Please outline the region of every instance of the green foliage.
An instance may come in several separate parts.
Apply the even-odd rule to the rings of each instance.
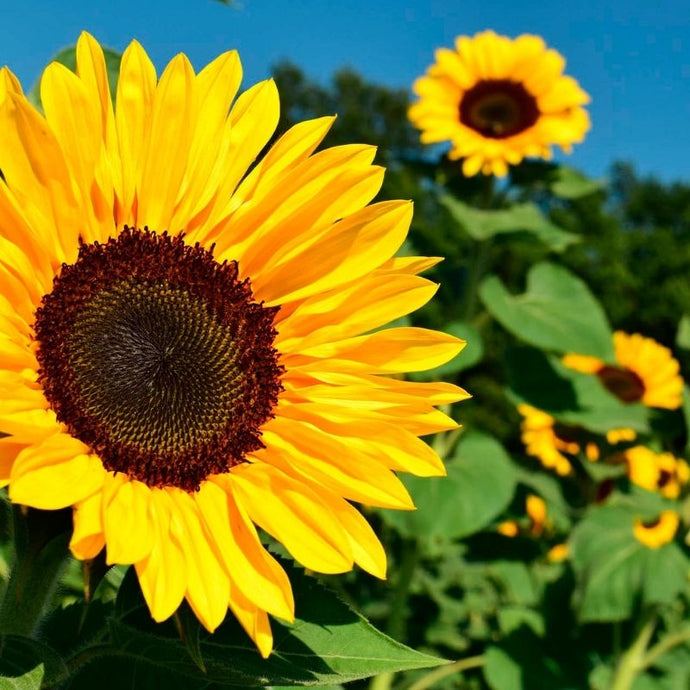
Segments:
[[[640,604],[671,604],[687,585],[687,575],[690,563],[686,555],[675,542],[668,543],[657,549],[651,549],[638,541],[633,534],[634,519],[641,517],[640,508],[633,504],[608,505],[592,509],[572,532],[573,566],[578,577],[576,600],[580,621],[616,621],[628,619]]]
[[[475,533],[493,521],[510,503],[515,487],[515,473],[510,459],[499,443],[487,435],[473,433],[462,438],[452,459],[448,461],[446,477],[434,478],[421,478],[407,476],[403,479],[418,509],[414,512],[384,511],[384,519],[406,537],[420,539],[452,540]]]
[[[524,294],[517,297],[511,295],[497,276],[489,276],[482,283],[480,293],[484,305],[501,324],[518,338],[543,349],[566,353],[570,352],[597,357],[605,361],[613,361],[612,335],[605,315],[599,304],[584,282],[565,269],[554,264],[540,263],[531,269],[527,277],[527,288]]]
[[[0,690],[40,690],[44,676],[44,668],[43,663],[39,663],[35,668],[17,677],[0,677]]]
[[[516,204],[508,208],[500,210],[487,210],[477,209],[451,196],[443,196],[440,200],[456,222],[474,239],[481,241],[503,234],[522,232],[529,233],[541,241],[549,248],[558,252],[579,241],[579,237],[575,234],[564,231],[547,219],[535,204],[531,203]]]

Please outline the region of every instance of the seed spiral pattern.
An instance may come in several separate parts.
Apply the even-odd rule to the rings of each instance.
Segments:
[[[102,244],[81,245],[77,262],[64,266],[36,313],[34,329],[38,343],[39,381],[59,421],[98,455],[108,470],[122,472],[151,486],[175,486],[193,492],[207,476],[225,471],[244,460],[247,454],[262,447],[260,426],[270,418],[278,397],[282,370],[273,346],[275,310],[254,301],[249,281],[239,281],[237,262],[216,263],[211,251],[184,243],[183,237],[126,228],[118,237]]]

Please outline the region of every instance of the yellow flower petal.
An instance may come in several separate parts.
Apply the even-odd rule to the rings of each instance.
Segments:
[[[179,540],[181,536],[179,529],[172,529],[172,508],[165,490],[152,490],[151,495],[151,521],[155,534],[153,547],[149,555],[142,561],[138,562],[135,566],[142,592],[154,619],[160,622],[171,616],[182,602],[187,588],[187,563]]]
[[[107,544],[107,564],[133,564],[146,558],[152,550],[155,536],[150,517],[151,490],[141,482],[131,480],[121,473],[107,476],[103,489],[103,530]]]
[[[283,570],[261,544],[255,529],[243,510],[236,505],[233,490],[233,481],[222,482],[222,487],[211,482],[205,482],[195,498],[212,544],[225,568],[245,595],[256,606],[286,620],[294,620],[294,602],[289,581]]]
[[[73,520],[74,520],[74,528],[70,544],[70,549],[75,557],[82,560],[94,558],[103,549],[105,542],[102,520],[102,496],[99,492],[94,494],[75,505]]]
[[[315,492],[277,470],[260,463],[239,467],[232,475],[232,485],[251,519],[281,542],[295,558],[307,568],[326,573],[344,572],[352,568],[353,558],[349,541],[342,527],[332,513],[329,506],[321,500]]]
[[[55,434],[36,447],[27,447],[17,457],[13,465],[10,480],[10,498],[14,502],[45,510],[52,510],[67,507],[89,496],[100,489],[104,482],[105,472],[99,459],[88,453],[88,449],[80,441],[64,434]]]

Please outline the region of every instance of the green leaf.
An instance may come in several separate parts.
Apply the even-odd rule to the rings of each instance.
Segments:
[[[116,92],[117,82],[119,74],[122,55],[118,52],[108,48],[103,48],[106,66],[107,75],[110,88],[111,96],[114,102]],[[70,46],[61,50],[52,58],[51,62],[57,62],[65,66],[72,71],[76,73],[76,46]],[[40,89],[40,79],[33,86],[27,95],[28,100],[36,107],[41,108]]]
[[[480,296],[487,309],[506,329],[522,340],[543,349],[564,353],[568,352],[594,356],[613,363],[614,357],[611,329],[601,306],[584,282],[564,268],[544,261],[533,267],[527,277],[527,291],[518,297],[510,294],[497,276],[489,276],[480,284]]]
[[[457,356],[448,362],[433,369],[421,372],[414,372],[409,374],[409,378],[416,381],[437,381],[448,380],[454,375],[475,365],[482,359],[484,351],[480,333],[477,328],[466,322],[454,321],[443,326],[443,331],[466,341],[466,346]]]
[[[593,180],[587,177],[575,169],[564,166],[560,166],[555,169],[554,180],[550,186],[551,190],[556,196],[567,199],[576,199],[604,190],[605,183],[601,180]]]
[[[37,670],[40,666],[40,680],[47,685],[51,685],[56,681],[67,677],[68,673],[64,660],[54,649],[31,638],[17,635],[0,635],[0,677],[6,679],[13,676],[13,682],[28,677],[27,683],[31,683],[39,675]],[[23,687],[9,685],[6,687]],[[31,689],[34,685],[27,685]]]
[[[649,409],[641,404],[631,404],[623,403],[606,389],[596,376],[576,371],[564,366],[556,355],[547,355],[539,350],[525,346],[508,349],[505,358],[511,397],[515,403],[525,403],[549,413],[561,423],[602,434],[611,429],[630,428],[640,433],[649,433]]]
[[[117,602],[118,616],[110,621],[110,631],[119,656],[123,659],[122,673],[129,677],[140,670],[150,673],[150,667],[191,679],[202,679],[208,683],[246,687],[256,687],[268,685],[333,685],[382,673],[437,666],[447,662],[441,659],[417,652],[387,637],[350,609],[331,592],[297,568],[287,565],[292,584],[297,607],[295,624],[291,625],[273,621],[275,649],[267,661],[261,658],[253,643],[231,615],[213,635],[201,630],[193,658],[189,656],[172,623],[158,625],[152,622],[140,592],[134,570],[130,571],[121,588]],[[200,659],[206,672],[199,670]]]
[[[0,690],[40,690],[44,675],[44,667],[42,663],[21,676],[12,678],[0,676]]]
[[[679,324],[676,339],[676,344],[680,349],[690,350],[690,316],[686,315],[683,315]]]
[[[517,471],[518,482],[530,488],[546,502],[548,516],[558,532],[567,532],[572,524],[572,509],[564,498],[560,482],[553,475],[524,469],[520,467]]]
[[[466,231],[473,238],[480,241],[488,239],[497,235],[521,232],[525,232],[539,239],[551,249],[560,252],[581,239],[576,235],[565,231],[549,221],[534,203],[516,204],[507,209],[497,210],[481,210],[468,205],[451,196],[445,195],[440,200],[453,217]]]
[[[538,596],[532,576],[526,564],[518,561],[504,560],[495,560],[488,565],[488,572],[490,576],[501,584],[501,589],[506,601],[512,604],[529,605],[537,605]]]
[[[489,646],[485,654],[484,676],[491,690],[546,690],[578,688],[586,686],[567,677],[565,672],[552,658],[545,656],[544,643],[527,625],[522,625],[504,638],[498,645]]]
[[[516,478],[515,467],[500,443],[488,436],[473,432],[463,436],[456,449],[454,457],[447,463],[447,477],[422,478],[407,476],[401,478],[409,490],[417,508],[415,512],[381,510],[384,519],[405,537],[439,538],[445,540],[461,538],[477,532],[493,521],[510,503],[515,487]]]
[[[584,622],[625,620],[635,613],[637,603],[670,603],[685,587],[689,560],[675,541],[654,550],[637,541],[632,532],[635,518],[646,519],[658,515],[658,509],[650,514],[650,509],[658,502],[649,496],[645,506],[641,493],[638,500],[595,508],[576,526],[571,536],[572,560],[577,580],[576,601],[580,620]]]

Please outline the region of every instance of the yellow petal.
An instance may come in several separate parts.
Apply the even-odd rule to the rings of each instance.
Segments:
[[[178,531],[171,528],[171,506],[165,490],[152,489],[151,518],[155,535],[153,547],[149,556],[135,565],[142,591],[154,620],[161,622],[173,614],[182,602],[187,586],[187,563],[180,545]]]
[[[319,572],[330,573],[346,572],[352,568],[353,558],[349,541],[341,526],[318,495],[303,484],[288,477],[278,470],[260,463],[255,463],[233,469],[232,484],[238,498],[252,520],[282,543],[295,559],[306,567]]]
[[[65,434],[57,434],[48,438],[40,445],[28,447],[18,455],[12,469],[10,485],[10,498],[14,502],[45,510],[52,510],[67,507],[84,499],[100,489],[103,484],[106,473],[101,462],[96,456],[89,454],[88,448],[78,440]]]
[[[399,509],[413,509],[413,504],[405,487],[395,475],[377,461],[350,447],[343,440],[303,423],[285,419],[278,416],[267,424],[263,433],[268,451],[258,451],[257,456],[266,462],[280,468],[284,472],[299,479],[301,475],[318,482],[345,497],[369,505]]]
[[[335,120],[334,116],[328,116],[298,123],[292,127],[280,137],[242,182],[233,196],[233,200],[236,204],[255,195],[260,195],[265,193],[281,174],[292,170],[296,165],[310,156],[326,135]]]
[[[107,545],[107,564],[132,564],[142,560],[150,554],[154,541],[154,532],[150,515],[151,491],[144,483],[129,478],[122,473],[108,474],[103,490],[103,528]]]
[[[187,583],[186,598],[195,614],[207,630],[213,632],[224,619],[228,609],[228,599],[227,595],[230,585],[230,580],[210,546],[206,535],[201,528],[201,516],[197,506],[190,495],[180,489],[168,488],[167,492],[172,506],[172,526],[178,525],[181,531],[179,540],[187,566]]]
[[[212,227],[222,220],[229,212],[229,206],[232,195],[251,163],[255,160],[274,132],[279,119],[279,99],[274,80],[266,80],[255,85],[240,95],[232,109],[227,121],[221,145],[222,165],[218,172],[220,179],[216,201],[208,221],[208,227]]]
[[[420,371],[436,367],[450,360],[464,348],[466,342],[453,336],[436,331],[411,327],[402,327],[380,331],[370,335],[356,337],[333,343],[328,343],[305,350],[302,354],[320,359],[339,360],[339,367],[344,371],[368,373],[394,373]]]
[[[271,653],[273,645],[273,639],[267,614],[247,599],[237,587],[231,584],[228,604],[233,613],[249,636],[254,642],[263,658],[268,658]]]
[[[11,474],[12,467],[17,456],[26,446],[26,444],[18,443],[11,437],[4,437],[0,439],[0,487],[4,487],[9,483]]]
[[[196,79],[196,90],[199,103],[199,119],[196,125],[191,145],[188,164],[180,193],[180,198],[171,223],[173,227],[188,228],[189,219],[204,208],[212,199],[222,179],[218,142],[222,140],[222,134],[230,105],[239,87],[242,76],[242,69],[237,51],[230,51],[221,55],[204,68]]]
[[[167,230],[178,233],[182,228],[170,228],[169,225],[186,168],[194,129],[195,104],[193,96],[194,76],[192,68],[186,57],[180,54],[171,61],[163,73],[153,98],[150,129],[144,156],[138,198],[138,224],[160,232]]]
[[[133,41],[123,53],[118,81],[115,118],[122,170],[122,188],[120,192],[117,221],[119,225],[138,225],[132,207],[140,184],[148,135],[150,129],[154,95],[156,90],[156,71],[145,51],[137,41]]]
[[[218,485],[212,482],[205,482],[194,496],[208,531],[209,541],[237,585],[256,606],[286,620],[294,620],[294,602],[289,581],[283,570],[261,544],[255,529],[243,510],[236,505],[231,480]]]
[[[70,548],[74,556],[81,560],[93,559],[102,550],[105,544],[101,515],[102,507],[102,492],[97,492],[75,505],[73,518],[74,528],[70,543]]]
[[[382,202],[367,207],[360,212],[352,214],[335,225],[292,259],[285,262],[268,273],[257,276],[253,283],[256,295],[270,304],[277,304],[305,298],[355,280],[381,265],[386,260],[400,247],[407,233],[412,214],[412,205],[408,202]]]
[[[436,284],[415,276],[392,276],[383,274],[366,277],[351,287],[315,296],[300,304],[290,316],[281,322],[276,343],[281,352],[302,351],[320,343],[339,340],[376,328],[418,309],[431,299],[438,288]]]

